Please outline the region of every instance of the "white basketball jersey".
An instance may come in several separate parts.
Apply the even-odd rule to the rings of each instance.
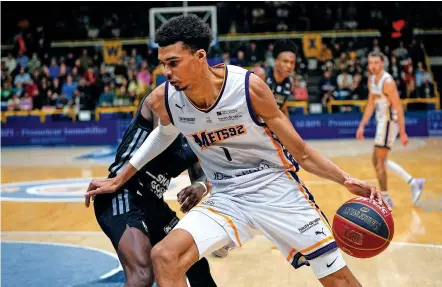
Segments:
[[[189,144],[199,159],[201,166],[212,186],[213,192],[239,189],[243,191],[252,190],[258,186],[289,171],[295,172],[299,169],[298,164],[264,123],[256,118],[251,107],[249,91],[249,80],[250,72],[237,66],[228,65],[221,67],[226,69],[224,83],[216,102],[209,109],[201,109],[195,106],[182,91],[177,91],[166,82],[165,94],[167,110],[171,119],[180,132],[187,137]]]
[[[376,116],[376,120],[379,121],[397,120],[397,112],[391,107],[391,103],[388,98],[383,92],[383,87],[385,80],[392,77],[390,74],[384,71],[382,76],[378,83],[375,82],[375,75],[370,75],[370,91],[374,97],[375,110]]]

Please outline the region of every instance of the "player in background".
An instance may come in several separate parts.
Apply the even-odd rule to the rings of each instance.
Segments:
[[[286,39],[276,41],[273,51],[273,56],[276,62],[268,74],[262,67],[255,67],[251,70],[266,83],[272,91],[274,95],[279,109],[288,117],[289,116],[286,103],[292,93],[292,77],[291,77],[296,65],[296,46],[294,42]]]
[[[424,183],[424,179],[415,178],[399,165],[388,159],[388,155],[398,135],[403,146],[408,145],[408,138],[405,127],[405,120],[403,108],[400,99],[395,82],[391,75],[384,70],[384,55],[380,52],[371,52],[368,57],[368,67],[371,74],[368,80],[369,93],[368,102],[358,129],[356,135],[358,140],[364,140],[364,127],[371,118],[374,111],[376,118],[376,133],[374,143],[374,149],[372,157],[372,162],[374,166],[382,195],[389,205],[393,207],[393,203],[388,193],[387,174],[386,170],[387,168],[409,184],[412,197],[412,203],[415,204],[421,195]]]

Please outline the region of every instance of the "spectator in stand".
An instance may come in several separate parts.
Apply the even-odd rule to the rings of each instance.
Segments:
[[[66,65],[64,63],[60,65],[60,72],[58,77],[59,79],[62,83],[66,82],[67,78],[67,74],[69,74],[69,70],[68,70]]]
[[[72,99],[74,92],[78,88],[77,83],[73,82],[73,79],[71,75],[68,75],[65,83],[63,84],[62,89],[62,93],[66,94],[66,95],[69,100]]]
[[[127,51],[124,49],[122,49],[122,54],[120,58],[121,62],[121,64],[127,67],[129,64],[130,58],[127,54]]]
[[[223,57],[222,55],[223,63],[226,65],[230,65],[231,63],[230,57],[230,53],[228,51],[224,51],[226,52],[223,52]]]
[[[125,85],[122,85],[117,91],[115,95],[115,102],[114,102],[116,106],[127,106],[131,104],[131,98],[129,94]]]
[[[27,56],[23,53],[19,51],[19,53],[17,59],[17,63],[21,66],[19,67],[27,68],[28,66],[29,60],[28,56]]]
[[[75,65],[75,61],[74,54],[71,52],[69,52],[67,56],[67,58],[65,62],[66,65],[72,69]]]
[[[433,79],[431,75],[426,69],[422,63],[423,62],[419,62],[415,77],[416,77],[416,88],[418,95],[416,95],[420,98],[429,98],[434,96],[434,94]]]
[[[29,73],[25,72],[25,68],[23,67],[21,67],[19,72],[20,73],[16,75],[14,79],[14,83],[17,87],[18,84],[25,85],[29,83],[31,79]]]
[[[334,94],[336,90],[336,83],[332,77],[332,74],[330,70],[326,70],[319,84],[319,88],[322,98],[322,103],[323,107],[326,107],[328,101],[334,99]]]
[[[345,67],[341,69],[342,73],[338,75],[337,80],[338,88],[338,92],[336,98],[339,99],[347,99],[353,91],[354,86],[353,77],[352,75],[348,73],[347,69]]]
[[[275,58],[274,60],[273,53],[274,45],[275,44],[271,43],[267,45],[269,46],[268,47],[264,55],[266,64],[270,67],[273,67],[275,63]]]
[[[318,58],[319,61],[321,65],[323,65],[328,61],[332,60],[333,59],[333,55],[331,49],[329,49],[326,43],[322,43],[322,46],[319,53]]]
[[[15,87],[13,87],[13,91],[15,91],[13,93],[18,95],[20,97],[23,93],[24,92],[23,85],[20,81],[19,83],[15,84]]]
[[[147,86],[151,84],[152,82],[152,77],[150,73],[146,62],[143,62],[142,66],[139,73],[137,75],[137,79],[139,83],[140,81],[143,85]],[[135,73],[133,69],[131,74]]]
[[[80,75],[77,67],[73,67],[71,71],[71,75],[73,80],[73,82],[78,83],[81,79],[82,78],[81,75]]]
[[[402,77],[406,90],[406,97],[409,98],[413,96],[416,88],[416,84],[415,75],[413,71],[413,67],[412,65],[408,65],[406,71],[402,73]]]
[[[295,100],[300,101],[308,101],[308,92],[307,88],[303,85],[302,84],[302,77],[300,76],[296,76],[292,90],[293,95]]]
[[[61,109],[68,108],[72,106],[72,101],[67,98],[66,94],[62,93],[60,96],[56,101],[56,107],[57,109]]]
[[[3,83],[7,78],[9,74],[8,72],[8,68],[6,66],[4,61],[2,59],[1,64],[1,82]]]
[[[86,80],[86,84],[88,85],[92,85],[95,84],[96,80],[96,77],[93,69],[92,68],[88,68],[84,75],[84,79]]]
[[[51,88],[54,93],[58,95],[62,94],[61,93],[61,88],[60,83],[58,78],[54,78],[52,81],[52,85]]]
[[[129,69],[127,76],[127,80],[128,84],[127,85],[127,89],[129,93],[132,91],[136,92],[137,90],[137,78],[136,80],[134,71],[130,70]],[[146,64],[147,66],[147,63]]]
[[[399,47],[394,50],[393,50],[392,54],[396,56],[397,57],[399,61],[405,60],[408,56],[408,52],[406,48],[404,48],[404,45],[402,41],[399,43]]]
[[[245,55],[243,51],[239,50],[237,53],[237,59],[235,63],[235,65],[242,67],[244,67],[246,64],[245,59]]]
[[[79,60],[79,64],[83,71],[87,71],[89,67],[91,67],[93,66],[93,62],[91,57],[87,55],[89,54],[88,53],[87,49],[83,49],[82,54],[82,55]]]
[[[42,70],[42,74],[40,75],[40,79],[44,78],[48,81],[50,81],[52,78],[50,74],[49,69],[47,66],[43,66]]]
[[[8,53],[7,57],[2,59],[3,63],[4,62],[7,69],[9,73],[11,73],[15,70],[17,66],[17,62],[15,58],[13,57],[11,53]]]
[[[7,104],[8,110],[12,111],[16,111],[20,110],[21,107],[20,104],[19,94],[13,94],[11,98],[9,99]]]
[[[421,61],[418,64],[418,68],[416,72],[416,86],[419,88],[424,85],[431,84],[432,84],[433,80],[433,79],[430,73],[427,71]]]
[[[141,55],[137,54],[137,51],[134,47],[131,51],[131,58],[135,60],[136,65],[136,69],[140,69],[141,65],[143,61],[143,59]]]
[[[31,79],[25,87],[25,92],[28,93],[29,96],[34,97],[38,95],[38,85]]]
[[[103,93],[101,94],[99,98],[98,105],[101,107],[108,107],[113,105],[115,97],[115,95],[110,89],[109,85],[106,85],[105,84]]]
[[[20,110],[29,110],[29,111],[33,109],[33,100],[27,92],[25,92],[22,99],[20,99]]]
[[[251,41],[250,46],[247,52],[247,61],[246,59],[247,65],[251,65],[251,66],[260,61],[261,61],[261,57],[258,52],[256,43]]]
[[[8,102],[10,98],[11,98],[13,94],[13,90],[11,87],[10,83],[9,83],[5,81],[1,90],[1,110],[3,111],[7,109]]]
[[[52,79],[53,78],[58,78],[58,77],[60,73],[60,67],[59,67],[55,58],[52,58],[51,60],[51,64],[49,68],[49,73]]]
[[[364,87],[362,83],[364,83],[362,81],[363,77],[361,73],[357,72],[356,73],[353,77],[352,93],[351,98],[354,100],[369,98],[364,95],[368,93],[364,91]]]
[[[335,64],[337,68],[338,66],[342,72],[342,68],[343,66],[346,70],[348,63],[348,59],[347,54],[346,52],[342,52],[340,55],[340,57],[336,60]]]
[[[55,108],[58,97],[58,95],[57,94],[53,94],[52,90],[47,90],[47,93],[43,95],[46,97],[43,99],[42,108],[45,109],[51,109]]]

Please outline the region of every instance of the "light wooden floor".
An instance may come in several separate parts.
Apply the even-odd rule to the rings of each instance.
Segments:
[[[393,242],[387,250],[375,258],[361,260],[344,255],[347,264],[364,286],[442,286],[442,138],[412,139],[407,149],[396,145],[390,155],[390,159],[400,164],[415,177],[423,177],[427,179],[421,199],[421,207],[411,206],[411,197],[407,184],[389,172],[389,187],[394,203],[395,236]],[[113,251],[111,244],[101,231],[95,220],[92,209],[85,209],[82,202],[23,202],[1,201],[1,214],[2,240],[43,241],[76,244]],[[241,248],[230,252],[227,258],[209,258],[214,278],[220,286],[321,286],[316,280],[311,270],[307,266],[295,271],[266,238],[259,236]],[[79,161],[72,158],[100,148],[21,149],[2,149],[2,183],[38,180],[99,177],[106,176],[106,166],[97,164],[84,160]],[[370,157],[372,146],[371,141],[359,142],[348,140],[346,141],[315,141],[310,144],[329,157],[342,168],[359,178],[375,182],[375,174],[371,166]],[[340,204],[353,197],[340,186],[301,171],[300,176],[315,196],[318,204],[331,221]],[[173,201],[168,201],[176,211],[178,204]],[[1,195],[6,196],[6,189]]]

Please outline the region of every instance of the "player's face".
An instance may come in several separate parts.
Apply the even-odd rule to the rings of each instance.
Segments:
[[[280,74],[283,78],[285,78],[289,77],[292,72],[294,71],[296,62],[296,56],[294,53],[290,52],[283,52],[278,55],[277,59],[275,59],[275,66],[276,72]]]
[[[158,51],[158,59],[164,66],[164,74],[167,78],[169,82],[176,90],[181,91],[189,89],[198,81],[198,77],[201,73],[203,65],[202,64],[206,54],[204,50],[199,50],[192,54],[192,52],[180,42],[164,47],[160,47]]]
[[[369,57],[368,62],[368,64],[369,72],[376,75],[380,73],[383,69],[384,68],[384,64],[382,60],[377,56],[373,56],[375,57]]]

